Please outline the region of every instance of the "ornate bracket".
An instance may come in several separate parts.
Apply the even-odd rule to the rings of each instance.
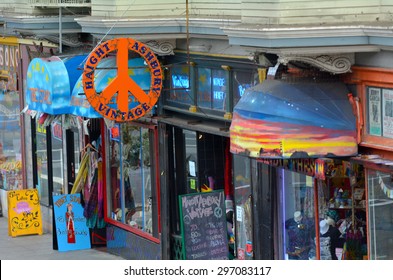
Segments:
[[[150,40],[146,42],[144,42],[155,54],[163,56],[166,55],[174,55],[173,49],[175,48],[175,44],[174,42],[166,41],[162,42],[155,40]]]
[[[354,62],[354,54],[334,54],[330,55],[316,55],[312,56],[300,55],[281,55],[277,61],[285,65],[292,61],[296,61],[310,64],[317,67],[323,71],[326,71],[335,74],[340,74],[344,73],[351,72],[351,67]]]

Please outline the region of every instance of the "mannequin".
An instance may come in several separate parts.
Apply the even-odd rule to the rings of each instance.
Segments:
[[[304,217],[300,211],[295,211],[293,217],[289,219],[285,222],[285,227],[287,230],[288,236],[287,253],[289,259],[298,260],[303,260],[308,259],[308,254],[311,247],[313,234],[312,233],[312,226],[310,221]]]
[[[323,260],[337,260],[336,249],[342,246],[343,241],[340,237],[341,234],[339,230],[334,226],[330,224],[328,219],[323,219],[325,220],[321,220],[319,225],[320,231],[320,259]]]

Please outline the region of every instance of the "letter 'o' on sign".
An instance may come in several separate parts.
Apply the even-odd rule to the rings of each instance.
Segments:
[[[82,80],[85,94],[87,99],[93,108],[105,118],[120,122],[132,121],[141,117],[150,111],[157,102],[162,89],[162,71],[158,60],[154,53],[144,44],[130,38],[116,38],[100,44],[91,52],[86,61],[84,68]],[[96,92],[94,83],[95,71],[100,60],[106,57],[111,52],[116,53],[117,75],[102,92]],[[147,68],[150,72],[151,79],[149,92],[147,92],[139,86],[137,82],[129,74],[128,62],[129,60],[128,56],[130,51],[136,53],[145,60]]]

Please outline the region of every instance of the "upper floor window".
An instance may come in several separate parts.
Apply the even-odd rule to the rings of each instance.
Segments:
[[[173,107],[187,109],[191,106],[196,106],[207,114],[213,114],[215,115],[233,111],[233,108],[247,89],[256,85],[259,81],[258,71],[256,67],[248,64],[230,63],[227,61],[207,61],[202,60],[190,66],[184,63],[178,64],[174,63],[169,69],[169,73],[167,81],[168,90],[165,95],[165,104]],[[221,68],[225,65],[229,67]]]
[[[198,68],[197,73],[198,80],[197,85],[197,106],[210,109],[225,110],[226,106],[227,93],[228,89],[228,83],[225,71],[218,69],[202,68]]]
[[[393,89],[380,88],[374,87],[368,87],[367,92],[367,102],[368,134],[375,136],[382,136],[388,138],[393,138]]]
[[[258,84],[259,80],[258,73],[256,70],[252,71],[248,70],[237,70],[233,71],[233,105],[235,106],[248,88],[250,88]]]
[[[171,68],[170,80],[171,90],[169,91],[169,95],[166,99],[169,101],[174,102],[186,104],[190,105],[193,104],[192,99],[190,87],[190,80],[189,67],[186,65],[179,66],[175,66]]]

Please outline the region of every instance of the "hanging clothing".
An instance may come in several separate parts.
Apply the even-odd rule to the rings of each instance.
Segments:
[[[309,251],[312,246],[313,229],[313,225],[312,220],[306,219],[308,218],[303,217],[301,221],[297,222],[292,218],[287,220],[285,223],[285,228],[287,229],[288,237],[287,252],[289,259],[295,259],[304,260],[308,259],[309,255]]]
[[[91,218],[94,214],[96,207],[97,209],[98,203],[98,192],[97,181],[98,173],[97,169],[94,173],[92,181],[90,187],[90,191],[89,198],[86,203],[84,210],[84,216],[87,218]]]

